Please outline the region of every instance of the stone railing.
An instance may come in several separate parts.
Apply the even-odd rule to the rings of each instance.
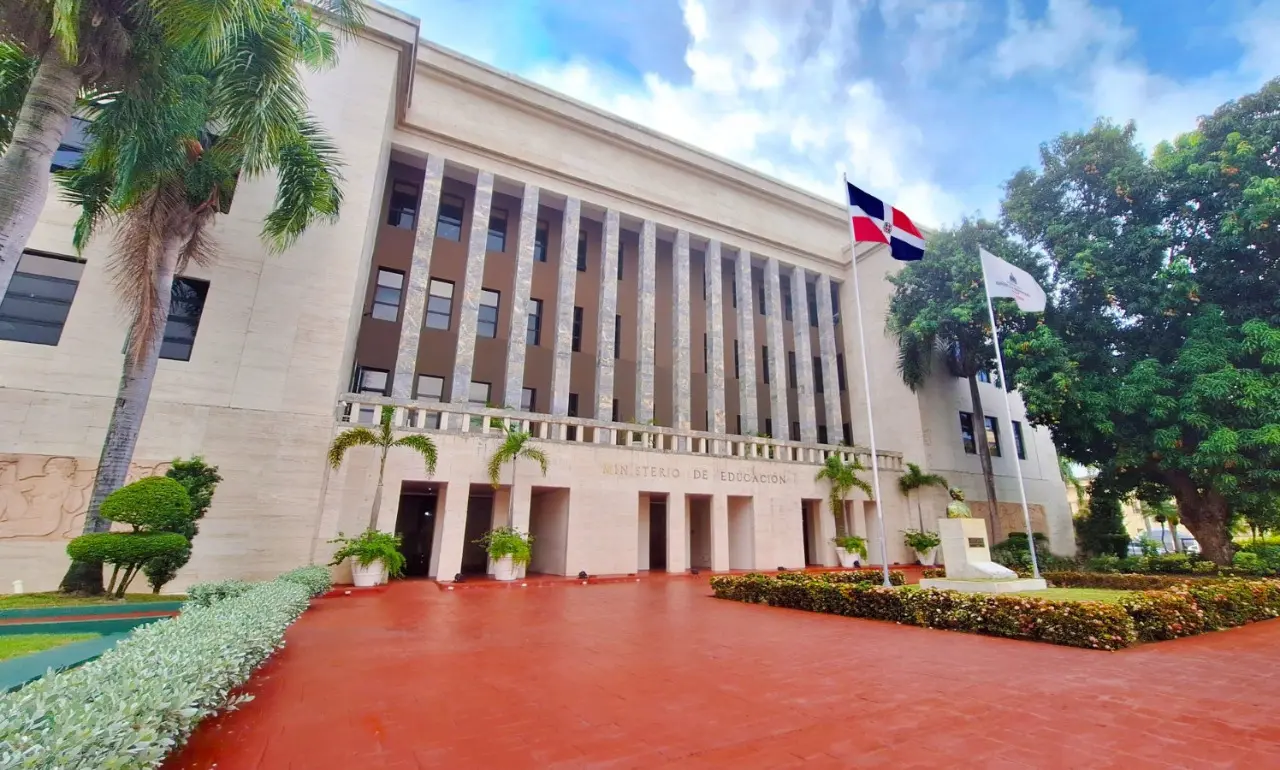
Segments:
[[[609,445],[647,451],[820,465],[832,454],[840,454],[847,462],[857,458],[867,469],[871,466],[869,449],[861,447],[804,443],[763,437],[713,433],[651,425],[641,425],[483,407],[473,405],[399,399],[371,395],[345,394],[339,398],[335,419],[342,424],[375,424],[383,407],[394,408],[392,424],[397,431],[442,433],[458,435],[497,436],[508,426],[529,433],[540,440],[554,442]],[[879,464],[884,471],[902,471],[903,461],[900,453],[879,451]]]

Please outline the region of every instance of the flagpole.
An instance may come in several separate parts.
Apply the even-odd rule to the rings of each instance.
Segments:
[[[842,171],[842,195],[845,199],[846,217],[849,227],[851,242],[851,262],[856,312],[858,319],[858,327],[861,362],[866,400],[873,482],[876,511],[880,532],[883,586],[891,588],[887,549],[887,535],[881,503],[881,493],[870,384],[857,264],[856,249],[856,241],[849,209],[847,174]]]
[[[1021,460],[1017,455],[1016,438],[1010,392],[1007,387],[1007,382],[1004,369],[1001,349],[985,263],[982,258],[980,250],[979,258],[982,268],[984,288],[986,296],[1000,380],[1000,387],[1003,391],[1009,428],[1015,440],[1013,461],[1016,469],[1024,520],[1028,539],[1034,579],[1041,578],[1023,476],[1021,468]],[[996,511],[992,509],[993,527]]]

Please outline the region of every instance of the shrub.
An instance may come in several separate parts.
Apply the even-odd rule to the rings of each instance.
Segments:
[[[173,531],[174,528],[190,521],[192,516],[192,507],[190,498],[182,484],[168,477],[149,477],[124,486],[108,495],[101,505],[101,515],[108,520],[132,525],[136,531]]]
[[[1238,551],[1233,558],[1233,567],[1252,574],[1264,574],[1265,566],[1262,557],[1256,553],[1244,551]]]
[[[198,533],[198,522],[208,511],[217,485],[221,480],[217,467],[207,465],[201,457],[196,456],[188,460],[175,458],[165,476],[183,485],[191,502],[191,516],[189,520],[171,529],[191,541]],[[188,563],[191,555],[191,546],[180,552],[148,561],[142,569],[154,593],[159,593],[165,585],[174,579],[180,569]]]
[[[836,547],[841,548],[850,553],[856,553],[863,559],[867,559],[867,542],[865,538],[854,535],[847,535],[843,537],[832,538],[832,541]]]
[[[515,565],[523,565],[528,564],[531,558],[531,545],[533,541],[532,536],[511,527],[501,527],[488,532],[482,537],[474,542],[485,548],[490,558],[496,561],[507,556],[511,556]]]
[[[880,584],[884,578],[881,569],[863,568],[859,569],[811,573],[803,572],[782,572],[775,576],[778,580],[797,582],[818,581],[828,583],[846,584],[859,583]],[[905,574],[898,570],[889,570],[889,577],[891,585],[903,585],[905,581]]]
[[[937,547],[941,544],[941,539],[938,533],[920,530],[908,529],[903,532],[904,538],[904,545],[919,553],[923,553]]]
[[[1204,614],[1189,593],[1185,583],[1179,583],[1165,590],[1157,591],[1146,591],[1123,598],[1120,603],[1133,620],[1139,640],[1145,642],[1165,640],[1202,633],[1206,630]]]
[[[1030,571],[1032,566],[1030,551],[1027,544],[1027,537],[1025,533],[1017,532],[1011,532],[1007,539],[991,547],[991,553],[993,561],[1016,571]],[[1043,564],[1050,556],[1047,537],[1041,533],[1035,533],[1035,545],[1037,559]]]
[[[1190,574],[1192,570],[1192,563],[1190,558],[1187,554],[1179,553],[1163,554],[1147,558],[1146,571],[1161,574]]]
[[[307,589],[312,597],[319,596],[329,591],[333,586],[331,573],[327,568],[317,565],[311,565],[293,569],[280,575],[277,580],[295,583]]]
[[[925,579],[938,579],[947,577],[945,568],[936,568],[925,568],[922,572],[922,577]]]
[[[217,602],[230,598],[241,596],[254,588],[255,584],[240,580],[228,580],[199,583],[191,586],[187,592],[188,599],[187,603],[194,606],[205,607]]]
[[[73,560],[113,565],[113,572],[106,590],[108,594],[115,592],[117,596],[123,597],[129,585],[145,563],[149,560],[173,555],[189,548],[189,541],[180,534],[160,532],[155,533],[143,532],[108,532],[82,535],[70,541],[67,546],[67,553]]]
[[[1121,571],[1122,558],[1111,554],[1104,554],[1090,558],[1086,564],[1086,568],[1091,571],[1106,573],[1117,573]]]
[[[1193,574],[1204,575],[1215,574],[1220,572],[1219,565],[1209,560],[1193,560],[1191,563],[1191,570]]]
[[[1204,583],[1200,582],[1189,584],[1187,591],[1204,613],[1205,628],[1209,630],[1219,630],[1280,616],[1280,585],[1275,581],[1248,581],[1233,579]]]
[[[341,533],[329,543],[341,545],[333,556],[329,566],[337,566],[348,558],[354,559],[360,566],[365,567],[380,560],[390,577],[399,577],[403,572],[406,561],[404,555],[400,552],[401,536],[371,529],[365,531],[355,538],[347,538]]]

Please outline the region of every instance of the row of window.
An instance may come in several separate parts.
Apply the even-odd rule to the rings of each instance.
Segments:
[[[966,454],[977,454],[977,446],[974,428],[974,417],[972,413],[960,411],[959,416],[962,440]],[[990,455],[996,457],[1002,456],[1002,451],[998,419],[991,416],[985,416],[985,431]],[[1026,454],[1021,421],[1014,420],[1012,424],[1016,453],[1019,460],[1026,460]]]
[[[58,344],[83,272],[85,262],[67,257],[28,251],[22,255],[8,289],[0,303],[0,339],[53,346]],[[190,359],[209,288],[208,281],[178,276],[173,283],[170,309],[159,354],[161,358],[185,361]]]

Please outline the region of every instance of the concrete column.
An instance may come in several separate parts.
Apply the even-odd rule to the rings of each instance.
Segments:
[[[614,378],[615,350],[615,325],[617,290],[617,255],[619,239],[619,212],[611,209],[606,211],[601,263],[598,311],[597,359],[595,383],[597,402],[594,417],[599,420],[611,420]]]
[[[572,326],[576,287],[577,244],[579,236],[580,199],[570,197],[566,201],[562,222],[562,237],[560,258],[558,263],[555,335],[554,341],[551,404],[551,415],[567,416],[572,350]]]
[[[803,268],[794,266],[791,275],[791,288],[793,303],[793,317],[794,347],[796,359],[796,373],[798,412],[802,442],[814,443],[817,439],[812,357],[810,339],[806,284],[806,274]]]
[[[816,292],[818,311],[820,350],[822,365],[823,394],[828,440],[829,444],[839,444],[842,440],[842,430],[843,418],[837,366],[838,345],[835,332],[834,317],[831,302],[831,280],[826,274],[818,274]]]
[[[637,368],[636,376],[635,415],[638,422],[644,423],[654,418],[655,361],[654,346],[655,342],[656,240],[656,230],[654,221],[646,220],[642,224],[640,243],[638,305]]]
[[[772,438],[789,438],[788,389],[783,321],[783,305],[781,291],[778,259],[772,257],[767,260],[765,270],[766,334],[769,351],[768,365],[770,373],[771,416],[774,432]]]
[[[710,501],[710,519],[712,547],[711,569],[715,572],[723,572],[730,570],[729,523],[727,496],[722,494],[713,494]]]
[[[689,234],[682,230],[677,232],[673,250],[674,266],[673,328],[675,332],[673,385],[674,427],[681,430],[688,430],[691,425],[691,371],[690,354],[691,342],[690,319],[690,257]]]
[[[450,401],[454,403],[464,403],[468,400],[469,388],[472,378],[479,306],[482,288],[494,179],[491,172],[481,171],[478,176],[471,225],[469,233],[465,279],[461,295],[455,365],[453,371]]]
[[[531,288],[533,256],[538,214],[539,188],[534,185],[526,184],[522,201],[517,243],[516,270],[511,298],[511,312],[505,373],[504,406],[511,409],[520,409],[526,354],[528,303]]]
[[[412,395],[427,293],[444,169],[444,157],[437,155],[428,157],[417,218],[415,238],[402,310],[400,334],[391,395],[396,398],[408,398]]]
[[[832,540],[836,536],[835,519],[827,501],[812,501],[813,511],[818,523],[818,539],[816,555],[824,566],[838,566],[838,560]]]
[[[735,276],[737,288],[737,326],[739,347],[738,362],[739,374],[740,410],[743,433],[749,435],[758,432],[754,326],[753,306],[754,302],[751,277],[751,252],[740,248],[735,263]]]
[[[683,573],[689,569],[689,521],[687,497],[682,493],[669,493],[667,501],[667,526],[666,530],[667,562],[666,571],[673,573]]]
[[[453,581],[455,575],[460,571],[465,537],[465,530],[469,493],[469,484],[465,482],[449,482],[442,490],[444,497],[437,514],[443,517],[438,528],[439,536],[432,549],[438,549],[437,578],[442,582]]]
[[[707,289],[706,307],[707,311],[707,363],[709,432],[720,434],[725,433],[724,358],[721,271],[721,247],[719,241],[711,240],[708,246],[705,257],[704,272]]]

